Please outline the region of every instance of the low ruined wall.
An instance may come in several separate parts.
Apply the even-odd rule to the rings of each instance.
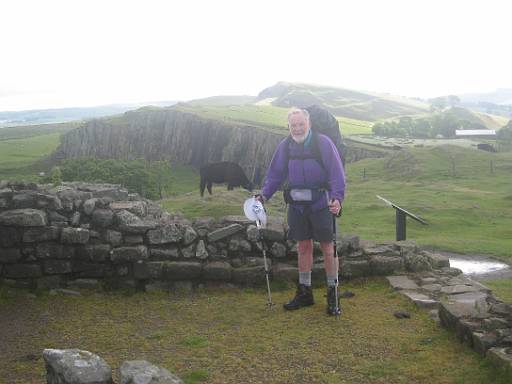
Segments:
[[[0,280],[6,285],[35,288],[63,288],[74,282],[105,284],[112,287],[130,286],[142,289],[169,288],[183,281],[195,283],[218,281],[239,284],[261,284],[265,281],[261,242],[256,226],[244,217],[232,216],[216,221],[211,218],[202,218],[191,222],[180,216],[163,212],[159,205],[131,194],[118,186],[71,183],[55,188],[23,183],[4,183],[0,184]],[[415,245],[401,242],[377,245],[361,245],[357,236],[344,236],[338,243],[338,253],[341,258],[341,276],[347,278],[375,275],[388,275],[402,271],[418,271],[449,266],[448,260],[440,256],[419,250]],[[286,230],[283,220],[271,220],[262,232],[273,279],[297,280],[296,245],[285,238]],[[314,281],[324,281],[323,263],[319,246],[315,245]]]

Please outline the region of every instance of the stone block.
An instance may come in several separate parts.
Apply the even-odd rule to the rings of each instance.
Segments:
[[[96,203],[98,199],[94,198],[90,199],[87,199],[83,204],[83,210],[86,215],[91,215],[95,209]]]
[[[48,222],[46,213],[44,211],[33,209],[16,209],[14,210],[10,210],[0,213],[0,225],[18,227],[39,227],[46,226]]]
[[[401,290],[400,293],[405,296],[409,298],[417,307],[431,309],[436,309],[438,306],[439,302],[433,299],[432,299],[428,296],[423,294],[416,291],[408,290]]]
[[[157,228],[158,224],[156,221],[146,220],[142,220],[137,216],[125,210],[120,211],[115,213],[115,221],[121,231],[129,233],[144,234],[150,230]]]
[[[4,266],[3,275],[8,278],[18,279],[21,278],[33,278],[42,276],[41,266],[37,264],[9,264]]]
[[[116,211],[125,210],[138,216],[143,217],[147,215],[147,205],[144,201],[138,200],[133,201],[115,201],[111,202],[109,206],[111,210]]]
[[[69,228],[62,228],[61,237],[61,242],[65,244],[84,244],[88,242],[90,237],[89,230],[81,228],[73,228],[67,227]]]
[[[426,285],[422,285],[421,288],[426,291],[432,293],[438,292],[441,290],[442,286],[443,285],[437,284],[424,284]]]
[[[109,257],[111,248],[109,244],[88,244],[80,247],[77,247],[75,253],[77,259],[81,260],[97,262],[102,262],[106,261]]]
[[[21,260],[22,256],[20,249],[16,248],[9,248],[5,249],[0,249],[0,263],[15,263]]]
[[[298,282],[298,267],[283,263],[276,263],[272,268],[272,272],[273,280],[279,281]]]
[[[11,247],[17,244],[21,241],[22,237],[22,230],[20,229],[9,227],[4,226],[0,226],[0,246],[3,247],[7,247],[5,248]]]
[[[205,241],[201,240],[198,243],[198,244],[195,251],[195,257],[201,260],[203,260],[207,259],[209,255],[204,242]]]
[[[475,293],[465,299],[464,300],[463,295],[456,295],[461,297],[461,301],[455,301],[441,302],[439,308],[439,314],[442,325],[446,328],[454,330],[459,319],[463,319],[474,318],[481,315],[486,312],[485,302],[486,296],[479,293]]]
[[[356,260],[342,259],[341,264],[341,268],[340,273],[342,277],[350,279],[353,278],[369,276],[371,275],[371,269],[370,264],[368,260]]]
[[[246,234],[248,240],[252,242],[258,242],[260,238],[259,235],[259,231],[256,226],[252,225],[251,225],[247,227]]]
[[[485,356],[488,349],[492,348],[497,346],[497,338],[495,334],[491,333],[477,332],[473,332],[473,349],[482,355]]]
[[[142,244],[143,242],[143,236],[141,235],[126,235],[125,237],[124,235],[124,240],[125,244],[131,245],[136,244]]]
[[[96,208],[93,212],[91,222],[94,227],[106,228],[112,225],[114,220],[114,212],[108,209],[100,209]]]
[[[171,243],[176,243],[180,241],[183,237],[180,228],[175,224],[168,224],[164,226],[153,230],[148,230],[147,235],[148,243],[152,245],[164,244]]]
[[[274,242],[270,250],[270,254],[275,257],[281,259],[286,258],[286,246],[283,244],[278,242]]]
[[[43,269],[46,274],[64,274],[71,273],[72,271],[71,261],[62,260],[45,260],[43,263]]]
[[[165,262],[163,268],[163,275],[166,280],[176,281],[179,280],[191,280],[198,279],[201,275],[202,267],[201,263],[197,262]]]
[[[449,258],[446,256],[440,254],[423,251],[422,253],[428,258],[433,269],[440,269],[446,267],[450,267]]]
[[[205,264],[202,271],[202,277],[207,280],[230,281],[232,276],[232,269],[231,265],[227,262],[219,261],[214,261]]]
[[[151,275],[149,267],[147,263],[141,260],[138,261],[133,263],[133,277],[138,280],[143,280],[148,279],[152,276]]]
[[[146,246],[140,245],[139,246],[114,248],[111,254],[111,261],[115,264],[129,262],[134,262],[140,260],[144,260],[148,259],[148,251]]]
[[[451,285],[440,288],[441,293],[449,294],[450,295],[464,293],[472,292],[476,292],[477,290],[476,288],[470,285]]]
[[[209,242],[215,242],[226,238],[235,234],[240,231],[244,228],[242,225],[238,224],[232,224],[227,226],[208,233],[207,237]]]
[[[381,276],[390,275],[394,274],[394,273],[403,269],[402,258],[400,257],[375,255],[370,257],[370,267],[373,275]]]
[[[195,231],[193,227],[186,225],[183,232],[183,241],[185,245],[188,245],[192,243],[197,239],[198,235],[196,231]]]
[[[512,380],[512,348],[495,347],[491,347],[486,354],[487,357],[492,363],[495,366]]]
[[[75,349],[60,350],[56,349],[44,349],[43,356],[46,365],[47,375],[47,384],[112,384],[112,372],[110,367],[102,358],[87,351]]]
[[[155,280],[159,280],[162,279],[163,273],[164,262],[155,261],[151,261],[146,263],[149,271],[150,278]]]
[[[105,264],[88,262],[84,261],[76,260],[72,260],[72,270],[77,278],[101,278],[106,276],[107,272],[107,267]]]
[[[113,246],[118,246],[122,244],[122,240],[123,240],[121,232],[116,231],[112,230],[107,230],[105,234],[105,241],[109,243]]]
[[[511,304],[499,303],[495,303],[497,304],[493,304],[490,308],[490,312],[497,315],[503,316],[507,316],[512,317],[512,306]]]
[[[179,257],[179,251],[177,246],[171,245],[164,248],[157,248],[151,247],[149,251],[150,253],[150,258],[151,260],[162,261],[176,259]]]
[[[62,277],[58,275],[55,275],[51,276],[44,276],[36,279],[36,285],[37,289],[41,289],[45,290],[56,289],[60,287],[62,283]]]
[[[177,376],[169,372],[167,369],[156,366],[144,360],[135,360],[133,361],[125,361],[121,366],[119,370],[120,374],[119,375],[121,383],[126,384],[183,384],[183,381]]]
[[[470,319],[466,319],[462,318],[456,322],[455,327],[455,333],[460,342],[465,342],[471,347],[473,347],[473,333],[480,330],[482,326],[480,321]]]
[[[49,241],[58,240],[60,232],[60,228],[53,226],[48,226],[50,227],[31,228],[24,231],[23,236],[23,242],[27,243]]]
[[[181,252],[183,257],[187,259],[190,259],[194,257],[195,255],[196,244],[192,244],[187,247],[185,247],[181,248]]]
[[[74,255],[75,249],[70,246],[63,246],[62,244],[52,243],[41,243],[36,246],[36,259],[45,259],[49,258],[56,259],[71,259]]]
[[[413,253],[409,253],[405,253],[404,258],[403,256],[404,261],[404,265],[406,270],[414,273],[426,271],[432,271],[432,266],[430,262],[430,259],[421,254]]]
[[[262,238],[266,241],[273,241],[284,242],[285,236],[285,227],[284,220],[279,218],[269,218],[266,227],[262,228],[261,231]]]
[[[419,289],[419,286],[412,280],[407,276],[390,276],[386,277],[386,278],[392,287],[396,290],[414,290]]]
[[[261,285],[266,284],[265,272],[264,265],[249,267],[234,268],[232,271],[232,278],[233,282],[243,285]]]

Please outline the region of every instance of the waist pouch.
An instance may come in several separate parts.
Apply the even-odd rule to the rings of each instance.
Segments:
[[[323,188],[286,188],[283,192],[284,199],[287,204],[299,204],[306,205],[311,204],[317,201],[322,198],[328,199],[327,190]]]

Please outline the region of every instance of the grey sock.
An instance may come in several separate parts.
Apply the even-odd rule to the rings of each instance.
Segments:
[[[299,272],[299,284],[302,284],[306,286],[311,286],[311,271],[307,272]]]
[[[327,274],[327,284],[330,288],[331,287],[335,286],[338,278],[337,274],[331,275]]]

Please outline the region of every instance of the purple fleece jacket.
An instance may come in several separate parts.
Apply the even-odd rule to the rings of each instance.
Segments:
[[[292,140],[283,139],[280,143],[275,152],[266,175],[262,191],[262,195],[268,200],[275,193],[285,180],[288,180],[288,185],[298,187],[302,186],[311,188],[323,186],[328,181],[330,185],[329,199],[337,199],[342,203],[344,198],[345,186],[345,178],[343,166],[337,150],[332,141],[326,136],[321,134],[317,134],[316,139],[319,143],[309,143],[309,145],[299,144]],[[312,145],[319,145],[319,147],[325,169],[318,163],[314,156],[312,149]],[[328,205],[327,199],[319,199],[311,207],[314,212],[324,208]],[[288,156],[287,155],[285,145],[289,145]]]

